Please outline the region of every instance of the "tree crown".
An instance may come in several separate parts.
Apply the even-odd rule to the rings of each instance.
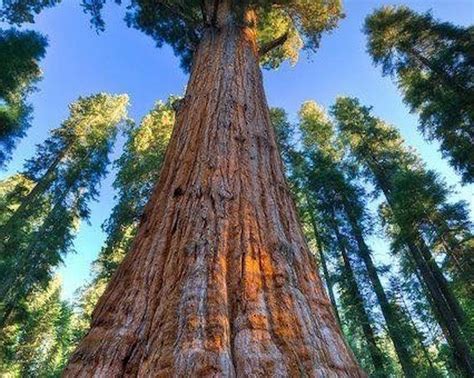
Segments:
[[[339,19],[343,16],[341,0],[257,0],[249,1],[213,0],[131,0],[127,7],[128,11],[126,19],[128,25],[143,31],[154,39],[159,47],[165,43],[170,45],[181,59],[183,68],[189,68],[193,52],[205,32],[211,28],[220,28],[217,15],[220,7],[229,6],[233,22],[244,26],[253,26],[257,31],[257,40],[260,46],[261,60],[265,67],[277,68],[284,60],[296,62],[300,48],[314,51],[318,48],[322,33],[335,28]],[[7,0],[0,11],[0,19],[17,24],[33,21],[35,16],[43,9],[58,4],[61,0]],[[82,0],[83,10],[91,15],[92,24],[99,30],[103,30],[105,26],[101,11],[107,0]],[[256,16],[255,25],[248,25],[244,14],[251,10]],[[119,5],[122,0],[115,0]]]

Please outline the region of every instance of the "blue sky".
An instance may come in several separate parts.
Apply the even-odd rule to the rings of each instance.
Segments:
[[[41,65],[44,75],[37,92],[30,97],[34,110],[34,119],[27,136],[19,144],[7,169],[0,173],[0,179],[21,170],[24,160],[34,155],[34,146],[44,140],[52,128],[58,127],[68,114],[67,106],[79,96],[103,91],[113,93],[127,93],[131,99],[130,115],[137,121],[151,109],[154,102],[171,94],[182,94],[188,77],[179,69],[179,62],[169,47],[156,48],[152,40],[140,32],[126,27],[123,17],[125,10],[112,4],[105,8],[106,31],[98,35],[89,25],[88,18],[82,11],[77,0],[65,0],[62,4],[41,14],[30,28],[47,35],[49,39],[47,54]],[[416,128],[417,117],[408,111],[391,79],[382,77],[379,68],[373,66],[365,50],[365,37],[361,31],[364,18],[375,8],[384,4],[405,4],[418,11],[431,10],[436,17],[462,25],[472,24],[474,17],[474,0],[403,1],[345,0],[345,17],[337,30],[323,37],[320,50],[309,58],[303,55],[295,68],[286,65],[275,71],[264,71],[264,78],[267,98],[270,105],[284,108],[294,120],[298,107],[306,100],[314,100],[326,107],[330,106],[338,95],[358,96],[364,104],[373,106],[375,114],[398,127],[408,144],[416,148],[429,167],[441,173],[457,192],[453,199],[466,199],[474,211],[474,186],[460,186],[459,178],[441,157],[436,144],[425,142]],[[114,203],[113,176],[112,171],[103,182],[99,201],[91,204],[92,213],[89,224],[83,223],[75,241],[76,252],[67,256],[64,265],[58,269],[64,283],[63,298],[72,299],[75,290],[89,278],[91,263],[96,257],[105,238],[100,226],[107,217]],[[372,240],[376,255],[382,259],[388,247],[379,240]],[[122,141],[118,141],[112,159],[119,157]]]

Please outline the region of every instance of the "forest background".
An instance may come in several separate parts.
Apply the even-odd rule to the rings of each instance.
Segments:
[[[127,27],[123,20],[125,10],[111,3],[105,7],[103,14],[107,26],[105,31],[99,34],[90,26],[87,15],[82,12],[77,2],[66,1],[39,14],[34,25],[24,25],[25,29],[36,30],[47,36],[49,44],[45,57],[40,63],[43,75],[35,93],[28,97],[34,109],[32,124],[27,136],[20,141],[7,168],[0,172],[1,180],[21,170],[25,160],[33,156],[36,145],[46,139],[49,131],[61,123],[68,116],[68,105],[79,97],[101,92],[129,94],[131,101],[129,116],[138,122],[153,106],[157,100],[166,100],[170,94],[181,95],[188,77],[179,67],[179,61],[168,46],[157,49],[152,39],[138,31]],[[416,127],[418,122],[416,115],[410,113],[393,81],[388,77],[382,77],[381,70],[374,66],[366,50],[366,37],[362,31],[364,18],[380,5],[403,4],[418,12],[431,11],[436,18],[462,26],[471,25],[474,19],[474,2],[467,0],[374,1],[358,0],[345,0],[346,16],[332,33],[324,36],[318,53],[308,58],[304,53],[296,66],[285,63],[277,70],[264,70],[264,83],[270,106],[284,108],[292,121],[296,121],[298,109],[305,100],[313,100],[326,107],[333,104],[338,95],[358,96],[362,103],[373,105],[373,114],[396,126],[409,146],[414,147],[430,169],[436,170],[454,190],[453,200],[462,199],[468,201],[471,213],[474,214],[474,186],[460,184],[460,178],[438,152],[438,144],[426,142]],[[62,298],[72,301],[77,290],[90,278],[91,266],[104,242],[105,236],[101,226],[108,217],[113,206],[115,193],[112,187],[115,172],[112,168],[101,186],[98,201],[92,202],[90,222],[82,224],[74,242],[75,253],[68,254],[58,272],[62,282]],[[388,246],[381,230],[369,239],[376,262],[389,263]],[[111,158],[112,162],[120,156],[125,138],[119,136]],[[372,204],[370,208],[375,209],[377,204]]]

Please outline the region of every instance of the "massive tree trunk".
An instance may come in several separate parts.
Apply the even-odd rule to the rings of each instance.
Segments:
[[[64,373],[65,377],[170,376],[324,376],[357,377],[364,375],[344,341],[303,236],[285,180],[264,94],[256,50],[255,35],[251,29],[236,26],[228,16],[219,28],[207,31],[195,55],[191,77],[183,103],[179,111],[159,181],[147,206],[134,244],[115,274],[93,314],[92,327],[73,355]]]

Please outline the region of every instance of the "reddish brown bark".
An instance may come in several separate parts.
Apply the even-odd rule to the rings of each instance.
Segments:
[[[134,245],[114,276],[93,315],[92,327],[72,357],[64,373],[65,377],[116,376],[237,376],[241,377],[306,376],[364,377],[344,341],[301,231],[285,180],[264,94],[253,32],[228,23],[206,33],[197,52],[183,105],[180,109],[159,181],[148,205]]]

